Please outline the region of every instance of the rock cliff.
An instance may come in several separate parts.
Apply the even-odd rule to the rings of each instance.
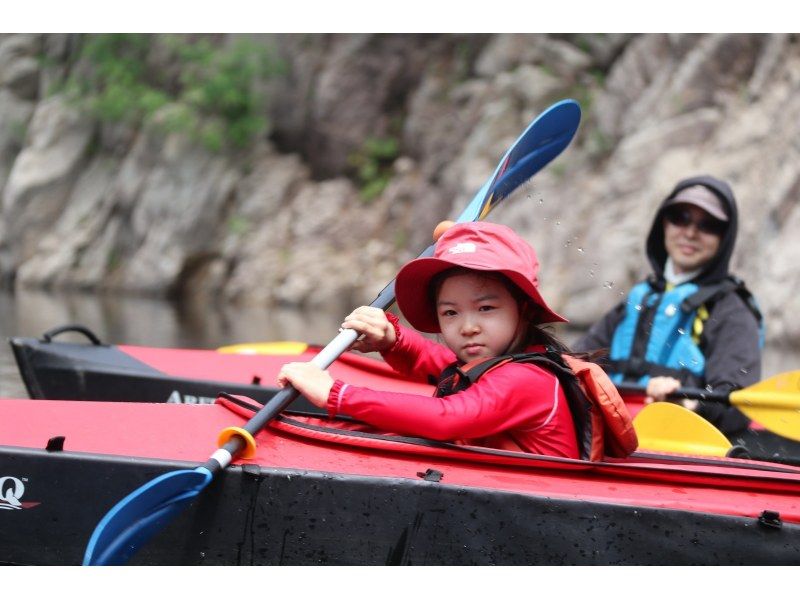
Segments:
[[[679,178],[706,172],[729,181],[738,196],[742,223],[733,265],[760,299],[773,343],[800,344],[800,277],[792,274],[800,258],[800,246],[793,232],[800,223],[797,195],[800,188],[800,42],[792,35],[705,34],[581,35],[505,34],[412,35],[340,34],[265,34],[255,38],[280,56],[288,68],[267,82],[270,130],[245,151],[211,152],[181,133],[167,133],[152,125],[134,127],[97,121],[57,91],[82,40],[79,35],[0,34],[0,277],[5,285],[161,295],[206,295],[241,303],[314,305],[335,300],[353,304],[370,300],[401,264],[426,246],[436,222],[458,213],[492,171],[500,156],[534,116],[555,100],[570,96],[581,102],[585,117],[573,146],[491,217],[520,231],[540,252],[543,292],[556,310],[585,326],[618,301],[633,282],[645,273],[644,236],[656,205]],[[367,199],[353,162],[375,139],[391,140],[397,148],[386,165],[388,177],[377,196]],[[215,36],[216,43],[228,43],[231,36]]]

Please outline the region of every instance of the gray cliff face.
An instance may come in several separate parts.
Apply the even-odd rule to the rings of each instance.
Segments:
[[[741,209],[741,229],[733,266],[757,295],[767,316],[769,337],[775,342],[800,342],[800,291],[797,193],[800,189],[800,42],[791,35],[690,34],[602,35],[483,34],[441,35],[260,35],[259,41],[274,46],[290,66],[284,76],[269,81],[271,133],[244,153],[212,154],[181,135],[96,122],[49,88],[62,77],[78,36],[4,34],[0,44],[0,281],[20,287],[62,288],[159,295],[206,295],[243,303],[316,305],[333,301],[368,302],[404,262],[427,245],[436,222],[457,215],[492,172],[501,155],[535,115],[557,99],[573,97],[581,101],[585,116],[577,139],[563,155],[493,213],[492,219],[512,226],[534,244],[542,259],[542,291],[555,308],[580,326],[588,324],[622,298],[624,291],[645,273],[644,239],[654,208],[677,179],[706,172],[730,181]],[[363,200],[349,160],[369,139],[390,137],[400,142],[387,187],[372,201]]]

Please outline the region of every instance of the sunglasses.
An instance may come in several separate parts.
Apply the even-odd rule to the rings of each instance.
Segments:
[[[691,211],[684,208],[678,208],[665,211],[664,218],[671,224],[681,228],[685,228],[693,224],[697,230],[703,233],[720,236],[724,231],[727,225],[725,222],[712,218],[702,218],[698,220],[693,219]]]

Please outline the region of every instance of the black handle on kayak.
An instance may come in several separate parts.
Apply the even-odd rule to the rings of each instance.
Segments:
[[[95,345],[100,346],[104,345],[94,333],[85,326],[69,324],[59,327],[53,328],[42,334],[42,342],[51,343],[54,337],[67,332],[74,332],[82,334],[90,340]]]

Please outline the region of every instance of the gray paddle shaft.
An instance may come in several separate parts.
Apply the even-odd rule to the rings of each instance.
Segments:
[[[301,394],[293,386],[289,385],[274,395],[243,427],[247,432],[254,436]],[[358,336],[356,331],[349,329],[344,329],[314,357],[311,362],[322,369],[326,369],[343,353],[354,343]],[[211,458],[224,468],[245,448],[244,440],[239,436],[234,436],[219,450]],[[370,305],[386,311],[395,301],[394,281],[391,281],[378,295]],[[428,257],[434,254],[435,244],[428,247],[419,257]],[[212,472],[218,471],[218,467],[212,467]]]

